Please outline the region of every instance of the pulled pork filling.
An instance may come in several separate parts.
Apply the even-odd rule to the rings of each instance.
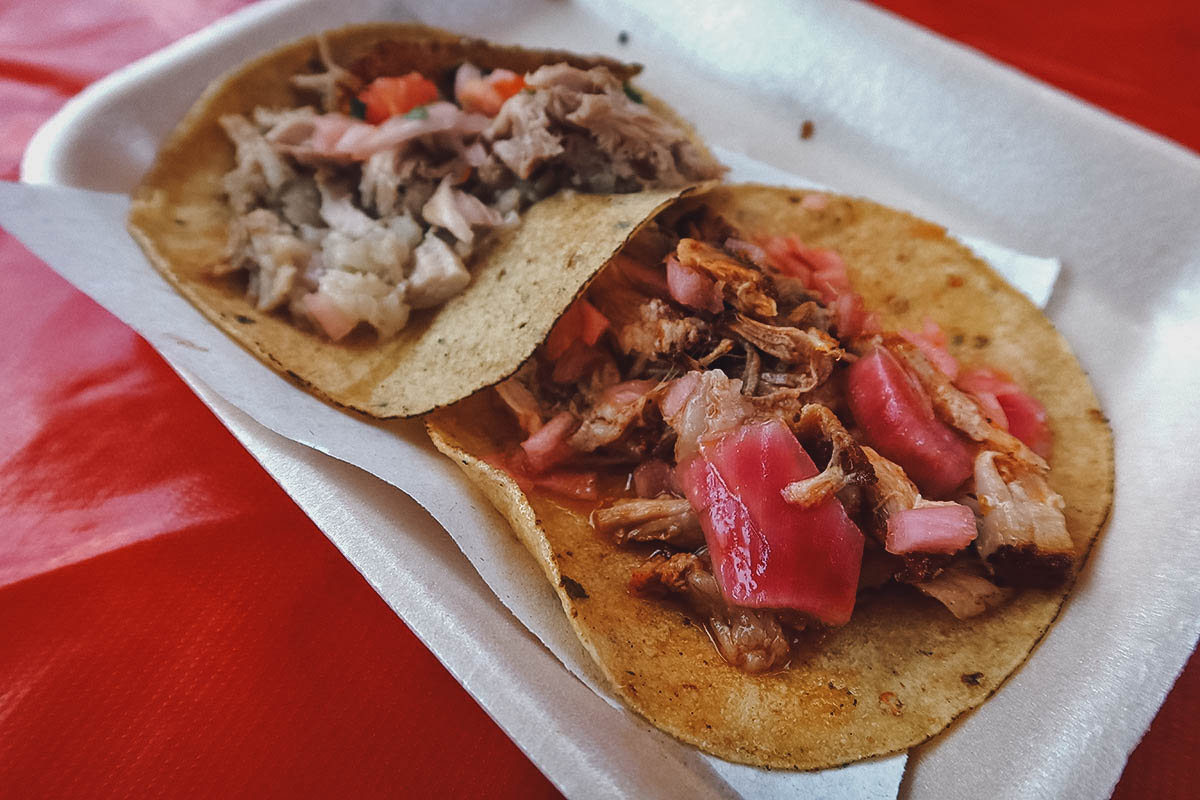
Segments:
[[[651,222],[604,270],[558,323],[533,360],[495,390],[527,437],[505,464],[519,481],[590,502],[596,534],[646,557],[630,576],[630,591],[652,602],[675,602],[704,625],[723,659],[754,674],[786,667],[801,631],[846,623],[859,596],[887,585],[909,585],[961,619],[987,612],[1006,601],[1018,587],[1053,585],[1068,576],[1074,557],[1059,498],[1047,484],[1048,464],[1023,438],[999,425],[971,386],[1002,391],[1035,411],[1019,432],[1047,453],[1050,437],[1040,405],[1000,372],[960,371],[933,322],[920,334],[886,332],[853,291],[838,253],[808,248],[793,236],[750,238],[702,207]],[[603,475],[625,479],[624,489],[600,497]]]
[[[293,78],[294,86],[314,93],[320,106],[281,110],[258,107],[250,116],[226,115],[219,122],[235,148],[236,166],[223,179],[224,190],[233,213],[226,259],[212,269],[217,275],[246,271],[249,298],[260,311],[282,309],[336,341],[364,322],[383,340],[405,327],[411,310],[439,306],[470,283],[469,258],[490,231],[516,223],[520,210],[562,189],[604,193],[631,192],[650,187],[673,187],[721,176],[724,169],[689,140],[684,132],[654,113],[607,68],[580,69],[566,64],[546,65],[524,76],[499,68],[486,74],[468,62],[453,72],[453,97],[443,97],[436,82],[448,76],[381,76],[368,83],[332,61],[324,41],[319,43],[325,71]]]

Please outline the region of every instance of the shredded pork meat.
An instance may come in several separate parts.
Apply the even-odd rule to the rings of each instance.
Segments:
[[[790,657],[790,642],[777,617],[770,611],[729,606],[722,596],[716,580],[699,557],[688,553],[679,553],[669,557],[655,556],[634,572],[630,585],[634,593],[648,598],[672,596],[682,601],[704,620],[718,650],[725,660],[745,671],[754,674],[768,672],[783,667]]]
[[[683,352],[707,339],[709,328],[707,323],[695,317],[683,315],[658,298],[638,301],[635,296],[635,307],[613,312],[611,317],[620,321],[613,330],[622,352],[652,359]],[[612,302],[615,298],[609,298],[599,304],[602,311],[615,311]]]
[[[607,388],[584,415],[579,428],[569,439],[570,446],[581,452],[591,452],[602,446],[614,443],[624,435],[628,428],[640,420],[651,399],[650,394],[655,385],[649,381],[632,381]]]
[[[698,452],[702,442],[734,429],[756,416],[753,406],[742,394],[742,381],[728,378],[719,368],[697,372],[692,372],[673,382],[661,396],[659,403],[662,415],[677,435],[675,453],[677,463],[683,463]]]
[[[408,281],[408,299],[413,308],[427,308],[436,306],[460,292],[470,281],[470,275],[458,253],[431,229],[426,233],[422,242],[413,252],[413,265]]]
[[[877,518],[878,524],[871,528],[880,531],[886,522],[887,518],[900,511],[914,508],[921,497],[915,484],[909,479],[900,466],[882,456],[872,448],[865,446],[861,449],[870,462],[876,479],[869,492]]]
[[[837,340],[826,333],[817,329],[802,330],[792,326],[775,326],[753,320],[739,313],[728,325],[729,329],[746,341],[765,353],[788,365],[803,364],[811,382],[810,389],[821,383],[831,374],[834,362],[846,354],[838,346]]]
[[[874,472],[875,480],[864,487],[871,509],[866,530],[883,546],[886,542],[886,533],[889,519],[898,513],[918,508],[933,508],[953,506],[958,504],[946,501],[933,501],[923,498],[915,484],[909,479],[900,466],[885,458],[872,448],[865,445],[862,449]],[[904,583],[916,583],[929,580],[938,575],[951,560],[951,555],[944,553],[907,552],[897,556],[899,563],[894,575],[897,581]]]
[[[848,486],[872,486],[876,481],[875,470],[863,447],[859,445],[830,410],[820,404],[807,404],[803,409],[793,428],[801,442],[809,445],[810,452],[816,449],[813,445],[814,441],[827,444],[832,452],[827,465],[817,476],[789,484],[783,491],[784,500],[804,508],[813,507],[836,495]]]
[[[681,498],[662,497],[651,499],[635,499],[618,501],[607,507],[597,510],[593,516],[593,524],[600,533],[614,533],[618,542],[662,542],[684,549],[696,549],[704,545],[704,539],[699,520],[688,501]]]
[[[525,434],[531,435],[537,432],[542,426],[544,422],[537,400],[527,386],[518,377],[514,376],[496,385],[496,392],[514,415]]]
[[[857,579],[859,592],[896,584],[911,584],[961,618],[977,615],[1005,601],[1013,592],[994,583],[1043,585],[1062,580],[1072,564],[1058,499],[1044,480],[1043,461],[982,418],[979,406],[931,367],[916,348],[893,335],[880,333],[853,291],[840,258],[828,251],[801,250],[824,266],[823,276],[809,275],[813,283],[771,270],[766,252],[735,233],[723,219],[703,209],[648,226],[595,280],[564,320],[593,319],[591,339],[552,337],[520,377],[497,390],[528,435],[526,453],[549,454],[546,464],[618,465],[627,485],[592,514],[593,527],[621,547],[653,546],[657,553],[631,575],[631,591],[645,598],[673,597],[704,621],[721,656],[745,671],[762,673],[786,664],[790,650],[785,628],[801,630],[814,622],[796,610],[743,608],[727,599],[714,576],[710,552],[728,560],[730,544],[715,531],[711,514],[738,515],[741,501],[726,503],[732,483],[707,496],[696,481],[726,481],[725,472],[696,472],[695,465],[742,457],[767,458],[739,435],[750,426],[789,430],[820,471],[779,489],[782,499],[805,512],[833,502],[868,536]],[[864,430],[848,397],[849,367],[875,347],[886,347],[912,374],[913,399],[961,433],[976,455],[974,482],[965,483],[955,501],[926,499],[899,464],[880,455]],[[862,319],[855,325],[835,325],[848,307]]]
[[[354,116],[354,106],[375,87],[334,62],[327,41],[318,39],[321,72],[295,76],[291,83],[318,96],[319,108],[257,108],[250,116],[226,115],[219,121],[235,148],[235,167],[224,178],[223,187],[233,213],[227,257],[213,267],[214,274],[247,271],[252,299],[261,310],[288,309],[293,317],[338,340],[363,322],[385,339],[405,326],[411,310],[436,306],[464,289],[470,280],[471,254],[491,231],[516,223],[521,209],[563,188],[600,192],[619,192],[681,185],[718,177],[724,169],[691,142],[686,132],[627,94],[620,80],[604,66],[584,70],[565,64],[547,65],[524,77],[499,69],[496,75],[526,88],[506,98],[495,93],[478,68],[464,63],[455,78],[457,104],[441,98],[374,124]],[[694,336],[685,324],[677,329],[641,332],[662,339],[642,346],[680,347]]]
[[[568,184],[583,190],[603,192],[626,191],[660,185],[680,185],[696,179],[717,177],[721,170],[695,147],[682,131],[628,95],[619,81],[604,67],[582,70],[563,64],[543,66],[526,77],[526,86],[533,91],[518,94],[503,106],[485,136],[497,158],[519,178],[528,179],[535,170],[563,157],[558,167],[564,172]]]
[[[927,392],[938,415],[949,424],[988,449],[999,451],[1044,475],[1049,469],[1048,463],[1012,434],[993,425],[976,399],[954,386],[947,375],[932,364],[917,347],[907,342],[891,344],[890,348],[919,380]]]
[[[935,599],[948,609],[958,619],[966,619],[977,616],[1006,602],[1013,594],[1013,590],[998,587],[984,576],[978,566],[962,561],[956,562],[940,572],[936,577],[914,583],[915,587],[924,594]]]
[[[1000,580],[1011,585],[1052,587],[1060,583],[1070,571],[1074,557],[1074,545],[1066,528],[1063,498],[1051,489],[1044,478],[1018,462],[1005,463],[1005,457],[993,451],[984,451],[977,456],[975,463],[975,489],[982,515],[981,532],[976,545],[979,553]]]
[[[336,63],[332,56],[328,42],[324,36],[317,36],[318,52],[324,71],[312,74],[299,75],[291,77],[291,83],[299,88],[318,93],[325,111],[336,110],[344,92],[353,92],[362,87],[362,80]]]
[[[252,262],[258,267],[251,276],[248,291],[249,297],[259,310],[272,311],[287,302],[297,282],[314,256],[314,247],[293,235],[291,226],[274,213],[265,209],[256,209],[236,219],[231,227],[229,260],[220,267],[222,272],[237,270]]]
[[[703,273],[720,285],[727,301],[738,311],[765,319],[776,317],[778,310],[777,302],[770,292],[768,276],[762,271],[749,266],[716,246],[688,238],[684,238],[679,241],[676,253],[679,265]]]

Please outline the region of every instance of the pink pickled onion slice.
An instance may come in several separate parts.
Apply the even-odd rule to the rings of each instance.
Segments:
[[[555,416],[520,444],[530,468],[536,474],[542,472],[570,457],[574,452],[567,443],[567,438],[577,425],[575,417],[569,412],[564,411]]]
[[[899,335],[917,347],[929,361],[953,381],[958,377],[960,369],[958,361],[948,350],[948,338],[946,334],[935,321],[927,317],[923,321],[922,331],[917,332],[900,330]]]
[[[683,267],[673,255],[666,259],[667,286],[672,298],[684,306],[697,310],[719,313],[724,307],[724,303],[721,290],[713,280],[695,270]]]
[[[968,507],[955,503],[948,503],[919,507],[894,513],[888,518],[885,545],[887,551],[896,554],[902,554],[915,552],[953,554],[968,546],[976,538],[977,532],[974,514]]]
[[[847,372],[847,396],[854,418],[870,444],[884,456],[898,464],[925,495],[936,498],[946,498],[973,473],[973,461],[970,448],[957,433],[935,416],[929,399],[922,388],[885,348],[877,348],[853,364]]]
[[[865,538],[835,498],[805,510],[783,500],[782,491],[788,483],[816,475],[818,470],[788,428],[778,419],[742,426],[702,446],[699,452],[677,469],[689,501],[700,517],[719,587],[729,603],[752,608],[787,608],[799,610],[833,626],[847,622],[853,609]]]

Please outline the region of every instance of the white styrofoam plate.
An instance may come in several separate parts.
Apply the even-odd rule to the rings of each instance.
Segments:
[[[1200,484],[1200,427],[1194,423],[1190,403],[1200,392],[1200,363],[1192,347],[1200,332],[1200,159],[1168,142],[895,18],[858,4],[748,2],[729,7],[670,0],[641,4],[454,1],[413,13],[398,4],[372,0],[270,2],[252,6],[88,88],[37,133],[21,166],[24,181],[115,191],[129,190],[153,157],[157,144],[207,82],[227,68],[279,42],[349,21],[414,18],[503,41],[601,51],[648,65],[644,83],[691,118],[708,141],[848,192],[864,194],[1019,250],[1060,256],[1066,267],[1048,311],[1092,376],[1117,437],[1117,497],[1109,528],[1056,629],[1021,672],[990,702],[918,754],[905,786],[913,795],[955,794],[1093,796],[1108,790],[1193,647],[1200,627],[1200,539],[1190,496]],[[631,795],[643,784],[590,761],[585,747],[515,738],[568,794],[600,785]],[[510,733],[524,696],[503,681],[449,666]],[[816,121],[816,137],[802,143],[796,131],[803,118]],[[433,622],[418,631],[429,643],[439,635]],[[632,33],[628,47],[616,44],[619,29]]]

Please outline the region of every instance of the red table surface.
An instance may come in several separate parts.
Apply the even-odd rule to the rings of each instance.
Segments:
[[[557,792],[371,590],[361,577],[139,337],[79,293],[4,233],[0,242],[0,535],[0,796],[156,795],[557,796]],[[1186,0],[1063,3],[884,0],[881,5],[1173,139],[1200,149],[1200,4]],[[243,5],[239,0],[104,0],[83,4],[11,0],[0,9],[0,178],[16,179],[20,153],[35,128],[87,83]],[[1194,657],[1126,769],[1117,797],[1192,797],[1199,742],[1200,667]]]

